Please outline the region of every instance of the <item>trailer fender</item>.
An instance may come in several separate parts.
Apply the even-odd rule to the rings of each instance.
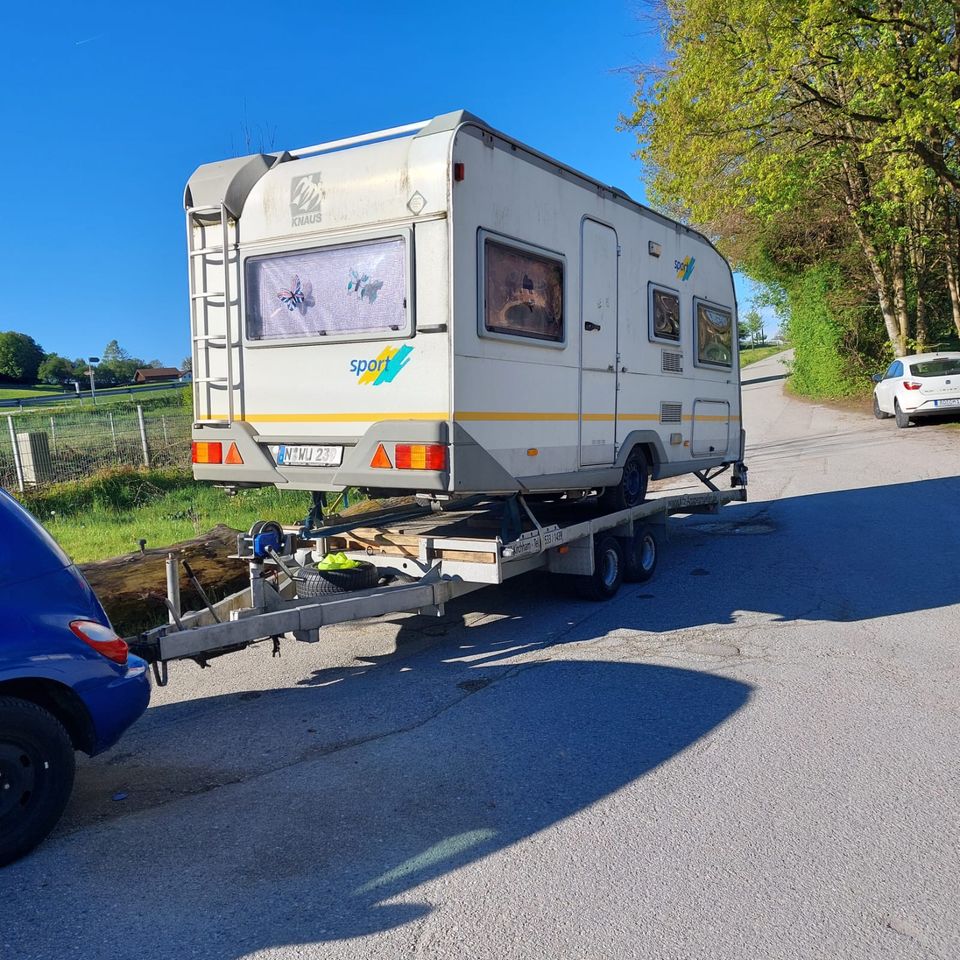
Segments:
[[[622,468],[635,447],[639,446],[644,449],[647,461],[651,469],[651,476],[654,480],[659,478],[661,465],[668,460],[663,445],[663,441],[655,431],[649,430],[634,430],[629,433],[620,447],[616,463],[617,467]]]

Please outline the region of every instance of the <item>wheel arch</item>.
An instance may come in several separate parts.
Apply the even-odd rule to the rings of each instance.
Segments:
[[[647,430],[634,430],[629,433],[621,445],[615,466],[622,468],[635,448],[640,448],[644,455],[650,468],[651,478],[657,479],[660,473],[661,465],[667,461],[662,439],[655,431]]]
[[[51,713],[65,728],[75,749],[91,754],[96,744],[96,732],[89,711],[79,696],[69,686],[47,678],[29,677],[0,680],[0,696],[9,696],[33,703]]]

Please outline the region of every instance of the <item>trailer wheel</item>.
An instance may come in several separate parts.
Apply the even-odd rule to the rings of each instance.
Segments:
[[[579,594],[586,599],[601,601],[611,598],[617,593],[623,580],[624,570],[624,553],[620,542],[616,537],[609,535],[599,535],[595,540],[594,573],[590,575],[579,575],[574,578]]]
[[[367,589],[377,586],[380,575],[377,567],[373,564],[361,561],[358,566],[342,569],[319,570],[314,568],[302,568],[297,579],[297,597],[302,598],[312,598]]]
[[[645,582],[653,576],[657,564],[659,548],[658,538],[652,527],[648,526],[637,527],[633,537],[620,539],[624,554],[624,574],[623,579],[627,582],[636,583]]]
[[[46,710],[31,702],[9,697],[0,697],[0,866],[6,865],[27,853],[45,838],[59,820],[71,793],[75,770],[75,755],[69,735],[59,720]]]
[[[646,495],[649,475],[649,468],[643,452],[640,448],[633,448],[624,465],[620,482],[617,486],[606,488],[601,497],[602,506],[611,511],[618,511],[631,508],[643,503]]]

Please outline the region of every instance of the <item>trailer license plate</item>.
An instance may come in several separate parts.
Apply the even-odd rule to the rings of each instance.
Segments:
[[[960,398],[948,398],[946,399],[935,400],[934,402],[937,407],[946,406],[960,406]]]
[[[323,467],[338,466],[342,463],[343,451],[343,446],[297,445],[280,445],[276,456],[277,464],[290,465],[318,466]]]

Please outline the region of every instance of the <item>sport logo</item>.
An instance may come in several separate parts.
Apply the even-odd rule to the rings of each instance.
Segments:
[[[369,384],[374,386],[391,382],[408,363],[413,347],[406,345],[399,348],[387,346],[377,357],[367,360],[352,360],[350,364],[350,371],[358,376],[358,384]]]
[[[290,209],[292,226],[297,227],[321,222],[321,205],[323,197],[323,192],[320,173],[314,173],[291,178],[290,195]]]
[[[683,261],[675,260],[674,267],[677,272],[676,276],[678,280],[685,281],[689,279],[693,272],[695,264],[695,258],[688,255]]]

